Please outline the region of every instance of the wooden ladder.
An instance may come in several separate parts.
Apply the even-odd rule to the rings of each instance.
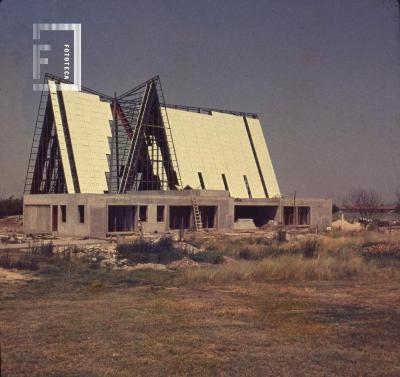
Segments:
[[[193,211],[195,224],[196,231],[202,231],[203,229],[202,221],[200,212],[196,197],[193,191],[192,190],[192,195],[191,195]]]

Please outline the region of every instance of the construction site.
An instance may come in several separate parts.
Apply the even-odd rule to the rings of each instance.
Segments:
[[[325,229],[332,224],[332,200],[299,198],[294,195],[286,196],[281,193],[259,118],[257,114],[168,104],[165,100],[159,76],[155,77],[120,95],[110,96],[85,87],[78,91],[69,90],[69,82],[48,73],[44,79],[48,90],[42,91],[25,183],[24,208],[24,233],[28,235],[41,234],[98,238],[135,233],[161,233],[184,230],[252,230],[270,225],[276,226]]]
[[[0,173],[0,377],[322,377],[400,377],[400,149],[399,0],[343,1],[294,0],[276,1],[104,1],[0,1]]]

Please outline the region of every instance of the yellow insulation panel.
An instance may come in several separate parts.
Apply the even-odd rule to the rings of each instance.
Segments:
[[[225,174],[231,196],[241,198],[249,197],[244,178],[245,175],[249,184],[251,193],[253,198],[264,198],[265,195],[245,125],[243,117],[219,112],[212,112],[211,114],[197,113],[179,109],[167,108],[167,112],[183,187],[188,185],[193,188],[200,188],[199,171],[202,175],[206,189],[212,189],[225,190],[221,174]],[[259,160],[269,156],[263,136],[261,131],[262,142],[255,142]],[[265,177],[274,175],[270,160],[262,164]],[[279,192],[277,183],[270,188],[272,192]],[[250,128],[257,130],[252,121]],[[272,168],[272,173],[267,171]]]
[[[99,97],[95,95],[86,93],[63,90],[63,97],[73,152],[80,190],[81,193],[102,193],[108,190],[106,175],[109,170],[107,155],[110,155],[109,139],[111,136],[111,131],[110,122],[112,119],[111,109],[108,103],[100,101]]]
[[[110,121],[112,120],[110,105],[106,102],[102,102],[98,96],[91,94],[74,91],[65,90],[65,84],[61,84],[61,88],[68,127],[72,148],[73,157],[76,168],[80,191],[82,193],[102,193],[108,190],[106,175],[109,170],[108,160],[107,155],[110,155],[109,139],[111,135]],[[62,161],[68,192],[73,194],[74,190],[71,169],[68,156],[57,94],[56,89],[56,85],[54,81],[49,80],[50,96],[55,119],[57,135],[60,147]]]

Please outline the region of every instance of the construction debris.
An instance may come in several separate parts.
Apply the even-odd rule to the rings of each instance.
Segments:
[[[182,259],[172,262],[168,265],[169,268],[176,269],[181,269],[193,267],[196,267],[200,265],[198,262],[194,261],[193,260],[186,257]]]

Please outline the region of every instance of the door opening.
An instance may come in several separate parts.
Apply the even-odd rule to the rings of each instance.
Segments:
[[[52,230],[53,232],[57,232],[58,230],[58,207],[57,205],[53,205],[52,208]]]

